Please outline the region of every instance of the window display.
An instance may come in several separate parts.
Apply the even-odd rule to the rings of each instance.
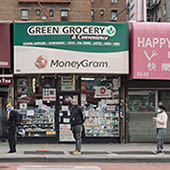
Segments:
[[[156,91],[137,91],[133,90],[135,91],[129,91],[128,94],[128,106],[129,112],[155,112],[156,108],[156,103],[157,99],[156,98],[157,94],[156,96]]]
[[[25,132],[24,135],[18,135],[21,137],[56,137],[55,118],[55,106],[56,96],[55,79],[46,78],[42,77],[38,77],[20,78],[17,79],[16,94],[16,103],[18,112],[22,115],[21,126],[18,128],[24,129]]]
[[[94,79],[82,78],[81,83],[81,104],[84,110],[85,116],[86,116],[85,127],[85,136],[88,137],[119,137],[119,114],[120,110],[119,99],[119,78],[115,79],[109,78],[102,79],[98,78]]]
[[[54,117],[55,109],[44,105],[43,107],[43,105],[36,108],[31,108],[30,106],[27,110],[25,109],[18,109],[18,111],[22,116],[21,124],[20,128],[23,128],[25,131],[26,132],[24,136],[21,137],[37,137],[52,136],[56,136],[55,124],[54,119],[55,121]]]

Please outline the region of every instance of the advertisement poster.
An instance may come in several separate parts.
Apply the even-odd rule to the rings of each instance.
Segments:
[[[72,131],[69,129],[71,129],[71,125],[69,124],[60,124],[60,139],[59,139],[61,143],[62,141],[65,142],[75,141],[73,137]]]
[[[107,89],[106,87],[102,86],[96,86],[95,88],[94,86],[95,92],[94,98],[110,98],[111,96],[111,89]]]
[[[43,101],[56,101],[56,89],[52,88],[44,88],[43,91]]]
[[[128,39],[128,24],[120,23],[109,23],[75,22],[30,22],[26,23],[14,23],[14,74],[25,74],[30,73],[34,74],[41,73],[87,73],[120,74],[128,74],[129,72]]]

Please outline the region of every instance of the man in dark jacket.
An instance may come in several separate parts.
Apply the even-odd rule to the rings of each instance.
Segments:
[[[75,151],[72,153],[75,155],[79,155],[81,154],[81,150],[82,136],[82,131],[83,127],[82,126],[84,122],[83,114],[82,112],[82,108],[77,104],[77,100],[73,99],[72,99],[71,103],[72,105],[70,109],[71,115],[70,121],[71,125],[71,129],[73,134],[74,140],[75,138],[76,144]]]
[[[11,104],[7,104],[6,106],[7,114],[7,118],[8,134],[8,140],[10,149],[8,153],[12,153],[16,152],[16,137],[15,139],[16,132],[17,120],[17,116],[18,112],[14,110],[13,106]]]

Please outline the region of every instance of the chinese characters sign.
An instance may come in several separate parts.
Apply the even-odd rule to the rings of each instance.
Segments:
[[[131,72],[130,78],[135,79],[170,79],[170,35],[169,31],[170,29],[170,24],[168,23],[133,23],[132,22],[130,34],[131,32],[131,55],[132,59]]]

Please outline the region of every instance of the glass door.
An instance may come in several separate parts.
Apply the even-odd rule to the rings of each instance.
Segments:
[[[59,105],[58,109],[59,117],[59,142],[70,142],[74,141],[74,140],[71,130],[70,118],[71,114],[70,111],[71,101],[73,98],[77,100],[78,102],[79,100],[79,96],[77,94],[69,93],[61,93],[63,94],[59,95]]]

